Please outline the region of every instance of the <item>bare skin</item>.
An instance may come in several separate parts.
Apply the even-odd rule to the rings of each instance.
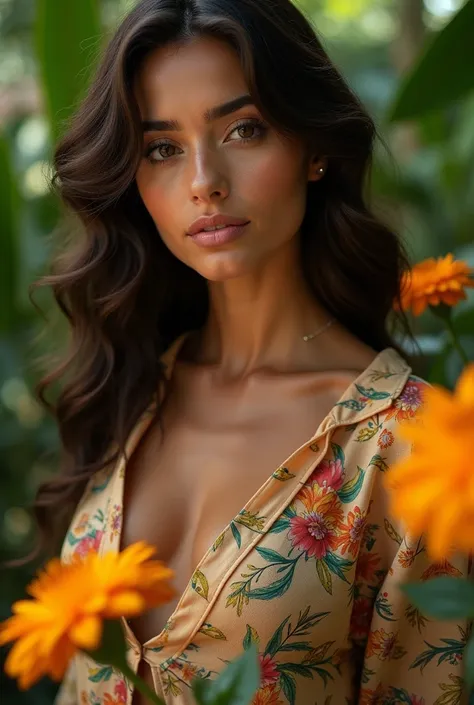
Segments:
[[[144,133],[144,147],[154,146],[154,156],[166,163],[157,165],[143,159],[137,174],[137,186],[163,240],[176,256],[209,280],[210,314],[203,330],[187,339],[173,373],[171,393],[163,411],[164,437],[156,425],[149,429],[127,465],[122,547],[142,538],[157,546],[159,556],[175,571],[176,600],[129,623],[141,644],[160,633],[200,560],[223,529],[286,458],[309,439],[351,382],[369,365],[377,354],[336,323],[313,342],[303,342],[303,336],[321,327],[330,317],[308,290],[299,266],[298,233],[304,214],[307,181],[320,179],[319,167],[326,165],[323,157],[306,154],[302,144],[282,139],[271,127],[261,136],[242,142],[239,135],[252,133],[252,128],[234,132],[239,121],[261,119],[256,106],[249,106],[209,124],[203,117],[204,111],[249,92],[237,58],[231,49],[214,39],[200,39],[184,46],[157,50],[147,60],[137,81],[136,93],[143,120],[179,120],[182,130]],[[249,219],[245,236],[227,245],[203,250],[185,232],[199,215],[221,213]],[[133,705],[145,705],[137,692]],[[141,673],[150,681],[150,675],[142,663]]]

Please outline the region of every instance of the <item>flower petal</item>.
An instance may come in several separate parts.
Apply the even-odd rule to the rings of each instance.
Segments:
[[[93,650],[99,646],[102,633],[102,621],[96,616],[84,616],[79,622],[73,625],[69,631],[69,636],[72,642],[80,649]]]

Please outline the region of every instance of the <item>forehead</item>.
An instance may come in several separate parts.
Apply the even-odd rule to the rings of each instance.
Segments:
[[[156,49],[148,55],[135,79],[134,91],[143,117],[151,118],[186,117],[187,111],[202,113],[209,108],[227,101],[248,92],[248,87],[236,52],[225,42],[212,38],[198,38],[184,44],[172,44]]]

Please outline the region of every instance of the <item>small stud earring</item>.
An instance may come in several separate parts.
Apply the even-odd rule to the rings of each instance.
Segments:
[[[324,167],[320,167],[318,170],[321,175],[324,174],[325,170]]]

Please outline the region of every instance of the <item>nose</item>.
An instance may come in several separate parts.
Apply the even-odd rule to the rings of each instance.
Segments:
[[[190,178],[190,192],[191,198],[194,203],[208,203],[215,200],[223,200],[228,197],[230,188],[229,183],[229,178],[225,171],[225,166],[215,153],[210,150],[203,150],[194,156],[191,169],[192,171]]]

